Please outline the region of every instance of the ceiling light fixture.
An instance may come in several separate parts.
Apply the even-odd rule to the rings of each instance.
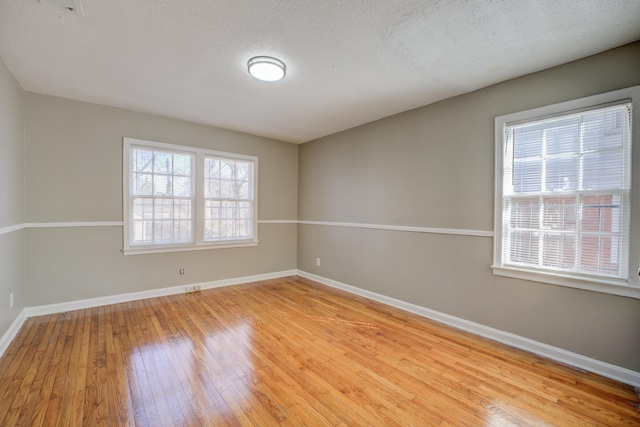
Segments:
[[[257,56],[250,59],[247,64],[249,73],[255,78],[259,80],[270,82],[281,80],[286,75],[286,65],[281,61],[275,58],[266,56]]]

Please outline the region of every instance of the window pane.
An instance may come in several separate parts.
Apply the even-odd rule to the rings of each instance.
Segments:
[[[583,196],[583,207],[582,230],[587,231],[614,233],[618,233],[621,231],[622,217],[621,218],[622,209],[621,202],[623,197],[619,195],[590,195],[588,196]]]
[[[205,178],[220,178],[220,162],[218,159],[207,157],[205,160]]]
[[[539,227],[540,207],[540,199],[537,197],[529,197],[509,200],[507,206],[510,213],[510,224],[511,228],[538,229]]]
[[[153,194],[161,196],[168,196],[172,195],[172,181],[170,177],[165,175],[154,175],[153,180]]]
[[[546,267],[553,267],[565,270],[574,268],[576,253],[576,237],[572,234],[557,234],[545,233],[543,241],[543,261],[542,265]]]
[[[178,175],[191,176],[191,156],[178,154],[174,154],[173,159],[174,170],[173,171],[174,175]]]
[[[247,181],[243,181],[238,183],[239,185],[237,189],[237,193],[236,197],[239,199],[249,199],[250,195],[249,190],[249,184]]]
[[[154,172],[162,174],[169,174],[173,172],[172,159],[173,155],[171,153],[161,152],[156,151],[154,161]]]
[[[543,200],[544,207],[543,228],[549,230],[577,230],[577,197],[545,197]]]
[[[553,155],[577,153],[579,151],[580,131],[580,117],[572,117],[553,121],[546,126],[547,128],[545,135],[546,140],[545,143],[547,155]]]
[[[145,198],[134,198],[132,205],[132,217],[131,240],[137,244],[153,242],[153,233],[152,229],[153,223],[153,200]]]
[[[152,195],[153,187],[152,183],[153,175],[145,173],[132,173],[132,195]]]
[[[583,118],[583,127],[584,139],[583,143],[585,151],[598,150],[614,148],[622,148],[624,139],[623,126],[625,119],[625,111],[618,107],[617,109],[592,112],[586,113]]]
[[[538,265],[539,238],[537,232],[523,231],[516,231],[509,234],[509,252],[508,254],[510,262],[534,265]]]
[[[168,244],[172,242],[171,221],[160,221],[156,220],[154,223],[154,243],[159,244]]]
[[[154,219],[160,220],[165,219],[171,219],[173,211],[173,199],[154,199]]]
[[[140,172],[152,172],[153,151],[148,150],[136,148],[132,152],[132,157],[133,163],[132,167],[133,171]]]
[[[237,162],[236,165],[236,178],[239,180],[248,180],[249,176],[249,163],[247,162]]]
[[[619,275],[621,267],[619,257],[621,248],[620,245],[621,241],[617,236],[595,235],[585,235],[582,240],[582,251],[580,261],[581,270],[588,271],[602,275]]]
[[[234,183],[234,181],[228,180],[222,180],[220,183],[220,197],[223,198],[235,198]]]
[[[191,177],[175,177],[173,180],[173,196],[180,196],[189,197],[191,194]]]
[[[208,179],[206,180],[205,181],[205,197],[211,197],[220,198],[220,180],[216,179]]]
[[[233,161],[225,160],[221,160],[220,163],[220,177],[224,179],[230,179],[234,177],[234,168]]]
[[[624,155],[622,151],[609,151],[605,152],[598,152],[584,155],[584,170],[583,189],[588,189],[595,190],[606,189],[606,190],[623,188],[625,168],[624,167]]]
[[[542,160],[535,160],[537,161],[517,162],[514,165],[513,180],[514,192],[536,192],[541,191],[542,185]]]
[[[521,159],[531,157],[541,157],[542,155],[543,126],[539,124],[535,125],[532,125],[515,128],[513,136],[514,152],[514,159]]]
[[[545,186],[546,191],[567,190],[574,190],[578,188],[579,179],[578,168],[578,157],[568,157],[570,158],[549,159],[546,163]]]

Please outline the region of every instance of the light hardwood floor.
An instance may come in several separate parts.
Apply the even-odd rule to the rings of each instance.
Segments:
[[[639,399],[632,387],[569,367],[468,334],[369,300],[338,291],[304,279],[293,277],[107,306],[29,319],[0,361],[0,426],[160,425],[171,426],[245,425],[436,426],[581,425],[640,426]]]

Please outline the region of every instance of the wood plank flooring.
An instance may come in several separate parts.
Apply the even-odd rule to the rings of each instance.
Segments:
[[[57,314],[29,319],[0,361],[0,425],[117,426],[271,426],[275,425],[306,426],[640,426],[639,398],[632,387],[569,367],[468,334],[379,303],[338,291],[298,277],[292,277]]]

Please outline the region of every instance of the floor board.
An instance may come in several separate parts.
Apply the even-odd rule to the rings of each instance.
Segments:
[[[119,304],[28,319],[0,362],[0,425],[121,426],[270,426],[274,425],[309,426],[464,426],[640,426],[640,400],[632,387],[460,331],[380,303],[332,289],[306,279],[291,277]]]

